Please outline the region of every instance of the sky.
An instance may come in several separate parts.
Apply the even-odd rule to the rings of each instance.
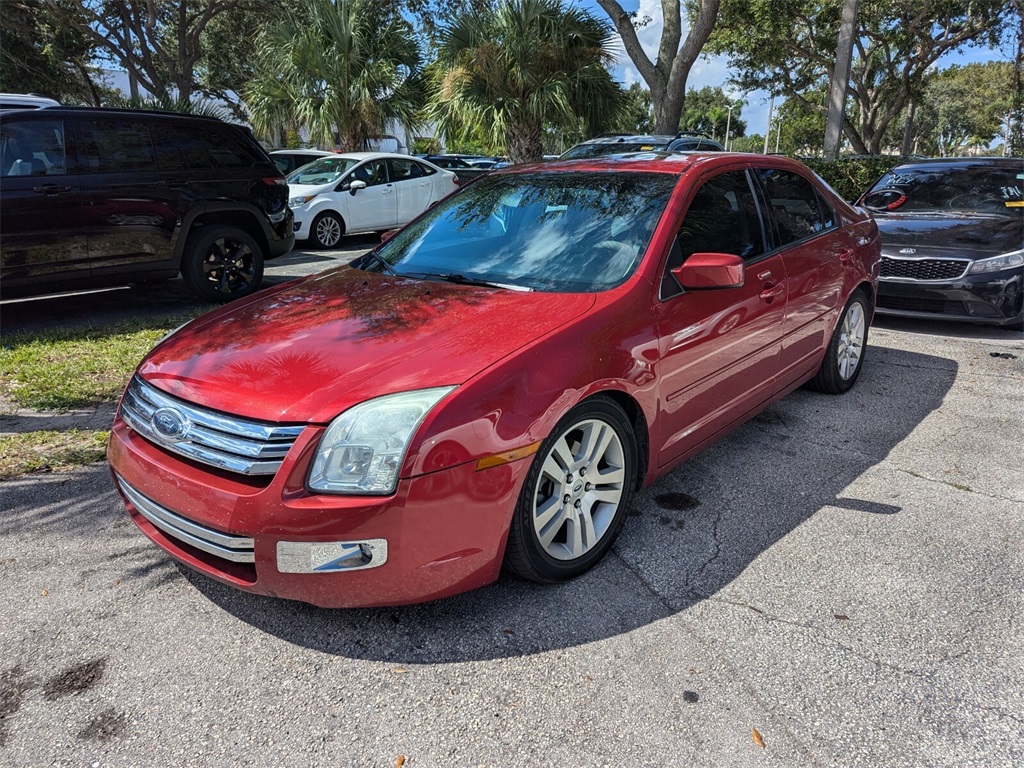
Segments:
[[[638,37],[645,50],[653,60],[657,50],[663,25],[662,20],[661,0],[619,0],[627,13],[639,9],[641,17],[649,16],[653,21],[638,32]],[[728,89],[729,70],[727,57],[702,57],[695,62],[691,70],[686,88],[698,89],[705,86],[720,86]],[[747,123],[747,134],[766,134],[770,94],[763,91],[755,91],[747,94],[735,92],[736,98],[742,98],[747,102],[742,111],[742,117]],[[953,65],[998,60],[1012,60],[1012,55],[1006,51],[983,48],[966,48],[957,53],[947,54],[938,61],[940,69]],[[613,69],[613,76],[627,86],[634,82],[643,82],[620,42],[619,65]],[[600,19],[610,21],[607,15],[594,0],[578,0],[578,5],[589,10]],[[684,18],[683,40],[687,32]]]

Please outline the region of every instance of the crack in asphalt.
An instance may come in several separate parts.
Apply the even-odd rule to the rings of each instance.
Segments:
[[[1024,499],[1018,499],[985,492],[974,489],[969,486],[945,480],[929,477],[916,471],[893,466],[895,470],[921,480],[950,487],[965,493],[973,494],[999,501],[1003,501],[1020,504],[1024,504]]]

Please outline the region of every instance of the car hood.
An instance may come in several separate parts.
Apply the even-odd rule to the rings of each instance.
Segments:
[[[899,255],[902,248],[917,248],[917,256],[930,255],[941,255],[965,258],[976,258],[1019,250],[1024,239],[1024,216],[988,215],[934,215],[888,214],[874,217],[882,237],[883,253],[890,255]]]
[[[399,391],[460,384],[517,349],[586,312],[596,302],[594,294],[560,294],[512,291],[399,278],[342,267],[254,296],[252,300],[220,309],[194,321],[156,347],[140,366],[138,375],[165,392],[201,406],[249,418],[272,422],[327,423],[347,407],[370,398]]]
[[[319,185],[310,185],[289,183],[289,198],[303,196],[316,195],[332,191],[338,182]]]

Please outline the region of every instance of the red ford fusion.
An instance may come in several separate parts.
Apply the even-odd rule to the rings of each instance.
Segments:
[[[109,447],[111,471],[132,518],[152,541],[189,567],[242,590],[333,607],[403,604],[436,599],[491,583],[503,567],[540,583],[569,579],[592,567],[611,547],[624,522],[634,492],[805,382],[826,393],[846,392],[861,373],[876,293],[880,249],[877,227],[796,161],[755,155],[647,153],[519,168],[490,174],[433,207],[389,240],[350,264],[266,291],[202,316],[159,343],[139,366],[120,403]]]

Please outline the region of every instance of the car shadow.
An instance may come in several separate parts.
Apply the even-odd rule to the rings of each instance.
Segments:
[[[626,526],[610,555],[582,578],[556,585],[535,585],[507,575],[486,588],[427,604],[375,609],[331,610],[238,592],[180,566],[181,572],[199,592],[240,620],[291,643],[337,656],[408,664],[476,661],[538,653],[599,641],[671,616],[707,599],[743,600],[729,592],[729,585],[761,554],[825,508],[850,516],[900,514],[888,489],[855,482],[879,463],[925,419],[939,408],[957,376],[957,363],[951,359],[873,346],[858,385],[840,398],[798,390],[637,495]]]

